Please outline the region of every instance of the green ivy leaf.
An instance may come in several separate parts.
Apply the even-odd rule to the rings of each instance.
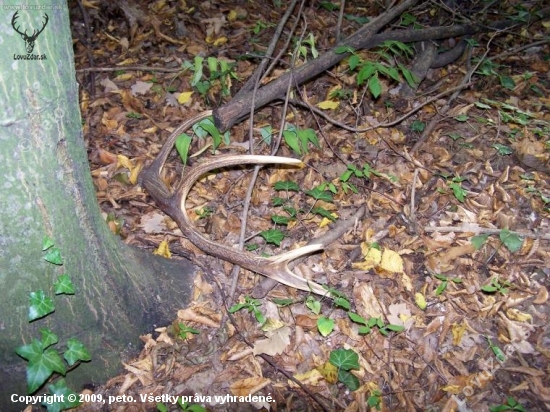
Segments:
[[[57,399],[64,401],[60,402],[57,402],[50,404],[42,402],[42,405],[46,406],[48,412],[58,412],[74,408],[82,404],[78,401],[79,397],[78,395],[67,387],[65,380],[62,378],[50,385],[48,385],[48,389],[52,395],[57,395]],[[69,399],[74,399],[74,401],[69,401]]]
[[[48,328],[42,328],[40,329],[41,337],[42,348],[45,349],[54,344],[58,343],[59,339],[57,335],[52,331]]]
[[[55,306],[53,300],[49,297],[45,295],[44,291],[40,290],[35,292],[31,292],[29,298],[29,307],[28,316],[29,322],[47,315],[55,310]]]
[[[81,342],[75,338],[70,338],[67,343],[67,350],[65,351],[63,356],[69,365],[70,366],[74,365],[77,361],[91,361],[91,356],[89,352],[85,346]]]
[[[350,391],[354,391],[358,389],[360,387],[360,383],[357,377],[348,371],[343,370],[339,369],[338,372],[338,380],[344,384]]]
[[[311,296],[309,296],[306,301],[305,304],[315,315],[319,314],[321,309],[321,305],[320,301]]]
[[[275,190],[280,191],[291,191],[298,192],[301,190],[300,189],[297,183],[292,181],[278,181],[273,186]]]
[[[487,240],[489,236],[488,234],[483,234],[485,235],[479,235],[473,236],[470,240],[470,241],[476,250],[482,249],[481,248]]]
[[[511,155],[513,152],[512,148],[508,146],[500,144],[493,144],[492,147],[497,150],[498,154],[501,155]]]
[[[321,316],[317,321],[317,326],[320,333],[323,337],[327,336],[333,331],[335,323],[334,320]]]
[[[42,251],[45,251],[50,248],[54,246],[53,240],[48,236],[45,236],[43,240],[42,247]]]
[[[516,252],[521,249],[522,243],[523,245],[523,240],[516,234],[511,232],[507,229],[503,229],[500,233],[500,239],[507,248],[512,252]]]
[[[65,375],[66,371],[63,361],[56,350],[50,348],[50,349],[45,350],[39,358],[33,361],[29,361],[27,368],[27,381],[29,394],[35,392],[39,387],[43,385],[53,372],[56,372],[62,375]]]
[[[74,293],[74,286],[71,280],[69,275],[65,274],[61,275],[60,275],[54,283],[54,291],[56,295],[62,294],[73,295]]]
[[[321,190],[321,188],[317,187],[315,187],[315,188],[311,190],[305,191],[305,194],[315,199],[316,200],[320,200],[328,202],[332,202],[333,198],[332,194],[328,191]]]
[[[514,81],[511,77],[507,76],[500,76],[500,82],[503,87],[510,90],[514,89],[516,86],[515,82]]]
[[[280,197],[273,197],[272,200],[272,205],[276,207],[284,205],[286,203],[286,199],[284,199]]]
[[[280,246],[281,241],[285,238],[285,237],[284,233],[279,230],[275,229],[271,229],[264,231],[260,232],[260,236],[262,236],[267,243],[271,243],[277,245],[275,246]]]
[[[358,360],[360,359],[357,353],[351,349],[336,349],[331,352],[329,359],[330,363],[340,369],[348,371],[352,369],[359,369],[360,367]]]
[[[15,351],[18,355],[30,362],[35,362],[39,360],[43,353],[44,349],[43,345],[41,341],[37,339],[33,339],[30,344],[21,346],[16,348]]]
[[[273,222],[277,224],[286,225],[292,221],[292,220],[294,220],[287,216],[276,215],[272,215],[271,218]]]
[[[336,219],[332,214],[332,212],[320,207],[316,207],[312,209],[312,213],[319,215],[328,219],[332,221],[335,221]]]
[[[48,262],[57,265],[62,265],[63,263],[61,255],[60,249],[56,247],[51,247],[46,253],[43,258]]]

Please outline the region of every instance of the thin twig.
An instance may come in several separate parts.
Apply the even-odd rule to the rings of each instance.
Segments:
[[[477,226],[473,226],[461,227],[433,226],[426,226],[422,229],[426,232],[434,232],[447,233],[451,232],[458,233],[466,233],[485,234],[494,235],[502,233],[502,229],[489,228],[485,228]],[[535,239],[550,240],[550,234],[543,233],[539,233],[524,231],[509,231],[509,233],[517,236],[531,238]]]

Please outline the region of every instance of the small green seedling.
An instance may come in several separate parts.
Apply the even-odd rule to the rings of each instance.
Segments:
[[[182,339],[182,340],[186,340],[188,336],[188,334],[198,334],[201,332],[198,330],[188,326],[183,323],[178,323],[178,337]]]
[[[368,321],[356,313],[352,312],[348,312],[348,316],[353,322],[361,325],[358,330],[359,334],[369,334],[375,326],[383,336],[388,336],[390,332],[401,332],[405,330],[404,326],[392,324],[388,324],[386,325],[382,319],[378,317],[371,317]]]
[[[178,401],[177,402],[183,412],[207,412],[207,409],[197,404],[191,404],[187,402],[183,402],[182,397],[178,397]],[[167,412],[169,411],[168,407],[164,404],[162,403],[158,403],[157,406],[157,410],[160,412]]]
[[[496,345],[492,343],[492,342],[488,336],[486,336],[486,338],[488,342],[490,348],[497,359],[497,360],[501,362],[505,362],[506,360],[506,356],[502,350]]]
[[[208,207],[203,207],[203,208],[196,210],[196,213],[200,220],[208,217],[211,216],[214,210],[212,208]]]
[[[481,291],[488,293],[499,293],[503,295],[507,294],[511,285],[511,283],[507,281],[503,281],[502,284],[497,277],[493,277],[495,278],[492,278],[490,283],[481,287]]]
[[[229,310],[230,313],[234,313],[243,309],[247,310],[250,314],[251,311],[260,325],[263,325],[266,321],[266,319],[262,312],[259,310],[259,306],[261,306],[261,302],[248,296],[245,296],[245,302],[243,303],[233,305]]]
[[[503,412],[508,411],[523,412],[527,412],[527,410],[519,403],[512,397],[508,397],[505,404],[494,406],[489,407],[489,411],[492,412]]]
[[[434,277],[439,280],[443,282],[439,285],[436,290],[434,295],[439,296],[446,290],[449,282],[452,282],[456,284],[461,283],[462,283],[462,279],[458,278],[452,278],[444,276],[440,274],[433,274]]]

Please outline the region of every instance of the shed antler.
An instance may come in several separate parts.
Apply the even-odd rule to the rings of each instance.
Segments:
[[[272,156],[248,155],[232,155],[218,156],[203,163],[191,167],[187,167],[181,180],[175,191],[171,191],[163,182],[160,175],[164,165],[177,137],[195,123],[211,115],[211,111],[206,111],[185,122],[173,132],[152,164],[141,172],[140,179],[142,184],[162,210],[174,219],[183,233],[190,241],[204,252],[275,280],[281,283],[301,290],[313,292],[322,295],[327,295],[327,290],[320,285],[295,274],[288,267],[288,262],[302,256],[323,249],[323,244],[313,244],[268,258],[241,251],[216,243],[205,237],[197,230],[188,215],[185,206],[186,197],[194,184],[202,175],[212,170],[230,166],[248,164],[270,164],[301,165],[301,161],[296,159]]]

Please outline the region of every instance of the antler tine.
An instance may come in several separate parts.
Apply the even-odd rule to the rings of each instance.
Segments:
[[[248,164],[281,164],[299,166],[304,164],[296,159],[272,156],[250,155],[228,155],[224,156],[218,156],[203,163],[187,169],[176,192],[178,208],[178,217],[182,222],[177,222],[185,236],[194,244],[202,250],[212,255],[273,279],[288,286],[322,295],[327,294],[327,290],[320,285],[295,274],[288,267],[288,262],[302,256],[322,249],[324,245],[318,244],[309,245],[269,258],[265,258],[231,248],[212,241],[197,231],[186,210],[185,203],[188,193],[196,181],[203,175],[212,170],[230,166]]]

